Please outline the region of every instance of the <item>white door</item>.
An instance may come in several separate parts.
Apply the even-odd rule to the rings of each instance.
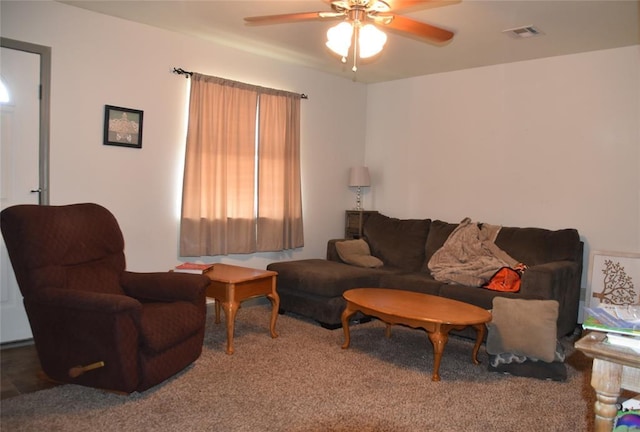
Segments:
[[[40,92],[40,55],[24,51],[2,47],[0,54],[0,77],[8,91],[10,101],[0,104],[0,209],[22,203],[39,204],[39,193],[31,191],[39,189],[39,150],[40,130],[39,126]],[[16,280],[8,256],[3,239],[0,248],[0,343],[29,339],[32,335]]]

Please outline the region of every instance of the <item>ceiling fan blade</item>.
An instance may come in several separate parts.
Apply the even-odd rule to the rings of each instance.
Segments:
[[[264,24],[274,24],[306,21],[330,19],[336,18],[345,16],[343,13],[331,12],[304,12],[302,13],[297,13],[274,15],[247,17],[243,18],[247,23],[259,25]]]
[[[434,0],[383,0],[389,7],[389,11],[397,11],[411,8],[419,6],[426,6],[430,3],[434,3]]]
[[[398,15],[393,15],[389,16],[376,16],[374,20],[375,23],[382,28],[409,34],[424,40],[440,42],[445,42],[449,40],[453,37],[454,33],[450,31]]]

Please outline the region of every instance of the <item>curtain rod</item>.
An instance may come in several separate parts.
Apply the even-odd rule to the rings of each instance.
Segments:
[[[173,68],[173,70],[172,72],[179,75],[185,75],[185,78],[190,78],[193,74],[193,72],[184,70],[185,69],[179,68]],[[308,95],[304,94],[302,94],[300,95],[301,99],[308,99]]]

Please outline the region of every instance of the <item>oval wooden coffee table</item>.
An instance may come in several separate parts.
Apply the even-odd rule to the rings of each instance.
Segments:
[[[426,294],[401,290],[376,288],[359,288],[346,291],[343,296],[348,303],[341,316],[345,339],[342,349],[348,348],[350,343],[349,318],[357,311],[378,318],[387,324],[386,336],[390,338],[390,329],[392,324],[400,324],[415,328],[421,328],[426,331],[434,349],[434,361],[432,381],[440,381],[439,368],[444,348],[448,340],[448,334],[451,329],[460,330],[468,326],[474,327],[478,336],[472,353],[472,360],[474,364],[479,364],[477,354],[486,332],[485,324],[491,320],[491,315],[489,311],[463,302]]]

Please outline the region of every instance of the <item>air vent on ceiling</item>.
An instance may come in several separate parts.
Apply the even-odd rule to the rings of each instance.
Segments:
[[[525,26],[521,27],[503,30],[503,32],[515,38],[528,38],[542,35],[544,34],[540,30],[533,26]]]

